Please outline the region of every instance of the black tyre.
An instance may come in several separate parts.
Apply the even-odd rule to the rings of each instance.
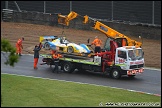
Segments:
[[[44,45],[44,48],[47,50],[51,49],[50,48],[50,46],[47,41]]]
[[[119,79],[121,76],[120,71],[116,69],[113,69],[111,73],[111,77],[115,79]]]
[[[73,53],[74,51],[74,50],[72,46],[68,46],[67,51],[69,53]]]
[[[69,62],[65,62],[63,65],[63,68],[62,68],[64,72],[71,73],[75,70],[75,68],[73,64]]]

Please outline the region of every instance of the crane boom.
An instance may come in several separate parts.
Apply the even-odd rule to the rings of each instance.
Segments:
[[[102,23],[98,21],[96,21],[93,28],[98,30],[103,33],[107,36],[111,38],[115,38],[113,39],[120,38],[126,38],[127,42],[128,42],[128,46],[135,46],[139,47],[143,45],[142,44],[141,42],[138,42],[129,38],[129,37],[123,34],[122,34],[115,30]]]
[[[83,23],[86,24],[91,20],[93,20],[93,24],[92,28],[98,30],[103,33],[109,38],[113,39],[114,40],[118,40],[118,43],[120,40],[120,45],[117,46],[127,46],[125,45],[132,46],[141,47],[142,45],[142,43],[140,42],[136,42],[138,41],[133,40],[127,36],[121,33],[120,33],[117,31],[102,23],[93,19],[90,17],[86,15],[84,16],[82,16],[73,11],[72,11],[67,15],[66,16],[64,15],[58,14],[58,23],[61,24],[68,26],[69,26],[69,22],[75,18],[79,16],[81,16],[83,19]],[[123,44],[124,40],[126,40],[126,44]]]
[[[70,20],[71,20],[77,17],[79,14],[75,13],[77,12],[71,11],[68,15],[64,15],[58,14],[58,23],[61,24],[68,26],[69,26],[69,24]]]

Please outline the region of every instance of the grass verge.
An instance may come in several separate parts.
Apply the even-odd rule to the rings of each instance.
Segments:
[[[161,106],[161,96],[156,96],[147,94],[143,94],[136,92],[134,92],[112,88],[99,86],[84,84],[80,84],[72,82],[68,82],[55,80],[52,80],[37,78],[26,77],[13,75],[3,74],[1,74],[1,106],[4,107],[99,107],[100,102],[103,106],[108,106],[107,102],[108,103],[112,102],[114,103],[121,102],[119,103],[126,104],[123,102],[136,102],[140,104],[141,104],[146,101],[146,104],[152,104],[152,105],[156,104]],[[111,106],[110,103],[109,106]]]

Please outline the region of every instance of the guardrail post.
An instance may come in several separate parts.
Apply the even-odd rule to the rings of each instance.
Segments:
[[[154,0],[152,3],[152,23],[154,26]]]

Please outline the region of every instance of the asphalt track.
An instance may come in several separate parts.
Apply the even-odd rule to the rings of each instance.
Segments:
[[[16,66],[12,67],[4,64],[5,59],[2,54],[2,51],[1,54],[1,74],[13,74],[27,76],[39,77],[44,78],[60,80],[76,82],[83,83],[94,84],[96,85],[107,86],[121,89],[125,89],[138,92],[151,94],[161,96],[161,69],[145,69],[144,73],[136,76],[135,78],[122,77],[122,78],[118,80],[110,78],[109,76],[96,73],[87,72],[81,73],[77,73],[77,71],[71,74],[62,72],[58,74],[57,73],[53,73],[51,69],[48,65],[40,65],[38,64],[38,70],[34,70],[33,67],[33,55],[24,55],[19,58],[19,62],[14,65]],[[41,56],[38,63],[43,63],[42,62],[42,58]]]

